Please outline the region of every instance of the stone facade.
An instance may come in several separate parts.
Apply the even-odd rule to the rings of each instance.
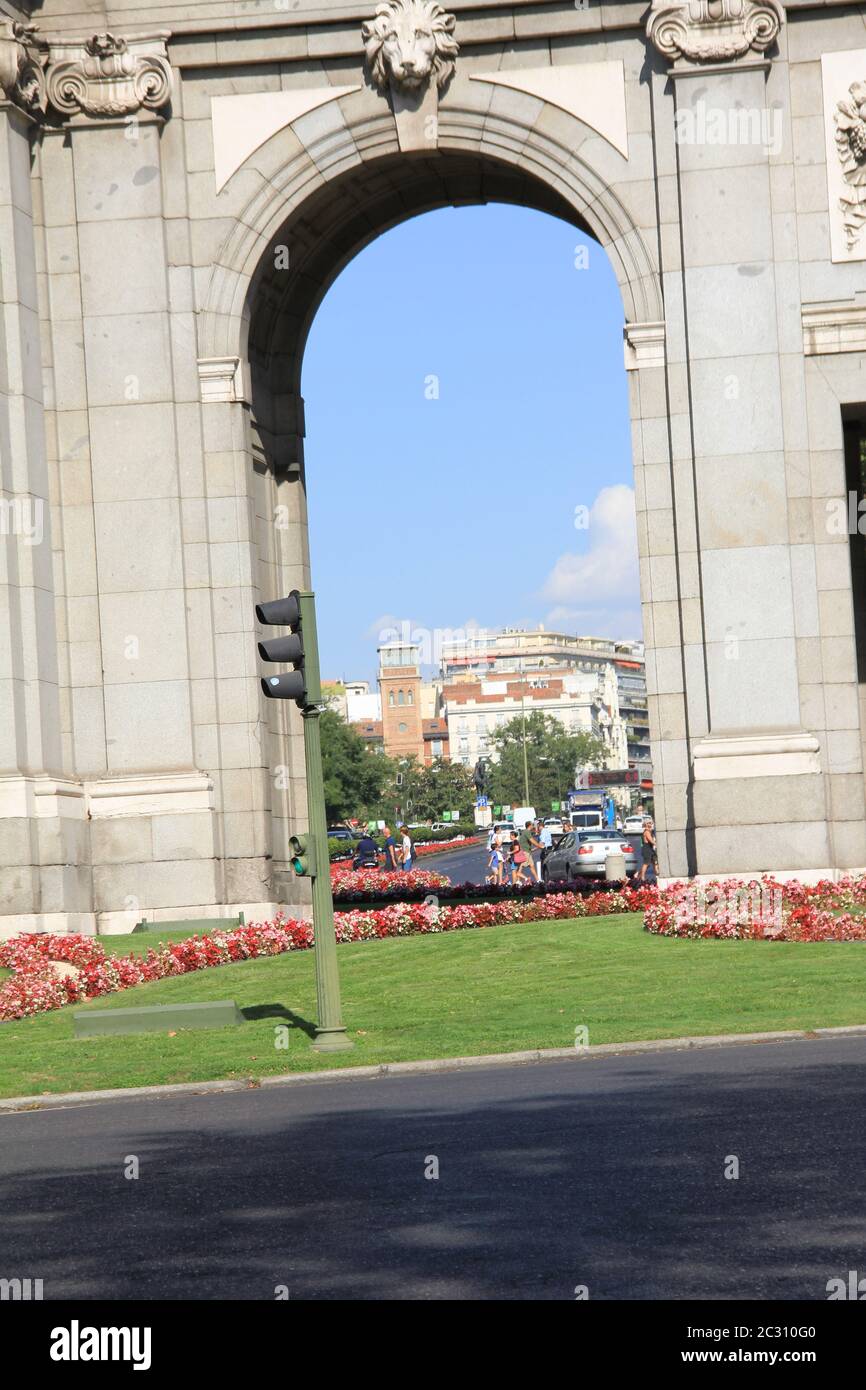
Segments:
[[[287,831],[303,827],[303,750],[296,711],[262,698],[257,677],[253,603],[309,583],[300,373],[307,328],[333,276],[374,235],[413,213],[452,203],[507,199],[564,217],[602,243],[620,281],[629,379],[657,821],[665,872],[833,872],[866,865],[863,733],[848,536],[827,526],[828,506],[847,493],[842,420],[866,402],[866,230],[859,227],[866,55],[859,9],[825,0],[575,4],[570,0],[497,0],[379,5],[348,0],[252,6],[232,0],[185,0],[171,11],[140,0],[126,7],[47,0],[34,9],[0,0],[0,458],[3,494],[0,582],[0,909],[4,933],[29,927],[113,931],[137,920],[302,907],[284,875]]]

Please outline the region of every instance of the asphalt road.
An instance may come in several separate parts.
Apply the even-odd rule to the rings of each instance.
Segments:
[[[164,1100],[105,1102],[88,1107],[0,1116],[0,1180],[4,1197],[0,1277],[44,1278],[44,1298],[273,1300],[276,1286],[286,1285],[291,1299],[410,1300],[570,1300],[584,1284],[591,1299],[826,1299],[827,1280],[866,1269],[866,1040],[840,1039],[541,1064]],[[138,1179],[123,1176],[132,1156],[139,1161]],[[739,1178],[725,1179],[732,1155],[739,1161]]]
[[[487,872],[486,840],[472,843],[468,848],[419,856],[415,865],[420,869],[429,869],[446,874],[455,885],[466,882],[475,883],[483,883]]]
[[[484,883],[487,870],[486,840],[469,848],[422,856],[417,860],[418,868],[430,868],[448,875],[454,885],[465,882]],[[639,851],[640,835],[628,835],[623,837],[630,841]]]

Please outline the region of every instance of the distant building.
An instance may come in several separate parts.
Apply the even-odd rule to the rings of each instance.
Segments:
[[[582,673],[565,667],[506,672],[474,680],[465,675],[444,686],[443,695],[446,708],[452,760],[472,767],[480,756],[495,757],[493,735],[513,719],[536,712],[555,718],[568,733],[593,735],[604,742],[606,749],[605,766],[627,767],[626,729],[619,711],[617,681],[612,665],[601,673]]]
[[[412,644],[388,643],[379,648],[379,687],[384,746],[387,756],[397,758],[416,757],[420,763],[424,761],[424,746],[420,659],[419,649]]]
[[[436,717],[423,719],[424,763],[429,766],[438,759],[450,760],[450,737],[447,719],[443,715]]]
[[[350,724],[381,720],[381,708],[379,694],[370,691],[369,681],[364,680],[350,682],[322,681],[323,695],[329,707],[333,709]]]
[[[652,791],[652,768],[648,721],[644,645],[642,641],[620,640],[550,631],[541,626],[533,629],[505,628],[500,631],[479,630],[467,632],[465,638],[442,643],[442,675],[446,691],[465,682],[507,677],[515,672],[557,675],[565,671],[599,677],[608,691],[608,697],[601,696],[600,703],[609,709],[615,703],[623,732],[612,715],[611,744],[613,763],[638,769],[644,793]],[[462,759],[460,738],[452,728],[452,757]],[[609,675],[614,677],[617,692],[616,701],[610,699]]]
[[[353,728],[374,752],[380,753],[384,752],[384,738],[382,720],[374,721],[353,723]]]

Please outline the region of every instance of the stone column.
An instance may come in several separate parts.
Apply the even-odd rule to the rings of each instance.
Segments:
[[[64,772],[58,687],[57,621],[52,550],[51,499],[46,451],[38,283],[40,263],[32,180],[33,145],[43,113],[45,52],[34,27],[0,20],[0,404],[0,783],[0,899],[4,933],[41,927],[57,930],[90,928],[89,880],[86,868],[87,838],[81,791]]]
[[[209,574],[191,574],[192,555],[183,544],[181,469],[177,420],[179,404],[198,395],[193,334],[182,343],[174,337],[166,250],[162,132],[173,83],[162,33],[127,41],[104,33],[81,42],[53,44],[46,89],[51,107],[65,122],[46,138],[47,221],[65,244],[66,263],[49,265],[59,415],[65,416],[66,449],[75,435],[75,456],[67,469],[61,452],[61,486],[73,488],[64,505],[65,557],[69,593],[70,659],[77,769],[85,785],[91,820],[94,906],[100,930],[127,929],[137,919],[211,915],[224,900],[211,760],[194,744],[190,629],[198,614],[188,615],[188,588],[211,583]],[[185,372],[189,388],[186,396],[177,384]]]
[[[788,330],[786,286],[778,282],[774,238],[769,100],[767,94],[768,51],[777,43],[784,17],[777,0],[722,0],[714,7],[655,1],[647,23],[650,39],[672,63],[669,74],[674,92],[682,293],[672,312],[672,341],[679,335],[686,371],[691,431],[684,443],[693,474],[702,642],[684,652],[693,687],[705,700],[705,731],[690,747],[697,870],[701,873],[819,869],[833,866],[818,737],[802,723],[798,674],[798,605],[804,601],[803,582],[790,541],[780,352]]]

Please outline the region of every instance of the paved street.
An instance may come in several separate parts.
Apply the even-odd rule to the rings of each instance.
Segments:
[[[465,882],[484,883],[487,863],[486,840],[466,849],[422,856],[418,861],[418,867],[432,869],[448,875],[453,883],[457,884]],[[624,839],[629,840],[640,854],[640,835],[625,835]]]
[[[291,1299],[572,1299],[576,1285],[587,1284],[591,1299],[825,1299],[827,1279],[866,1269],[866,1168],[864,1162],[866,1040],[841,1039],[533,1065],[158,1101],[123,1102],[0,1117],[0,1180],[5,1199],[1,1277],[43,1277],[46,1298],[272,1299],[276,1285],[287,1285]],[[740,1160],[738,1180],[723,1176],[730,1155]],[[138,1179],[123,1176],[131,1155],[140,1162]],[[424,1178],[435,1156],[440,1177]]]
[[[467,882],[483,884],[487,870],[487,860],[486,841],[478,841],[470,844],[467,848],[421,856],[416,863],[418,868],[429,869],[446,874],[456,884]]]

